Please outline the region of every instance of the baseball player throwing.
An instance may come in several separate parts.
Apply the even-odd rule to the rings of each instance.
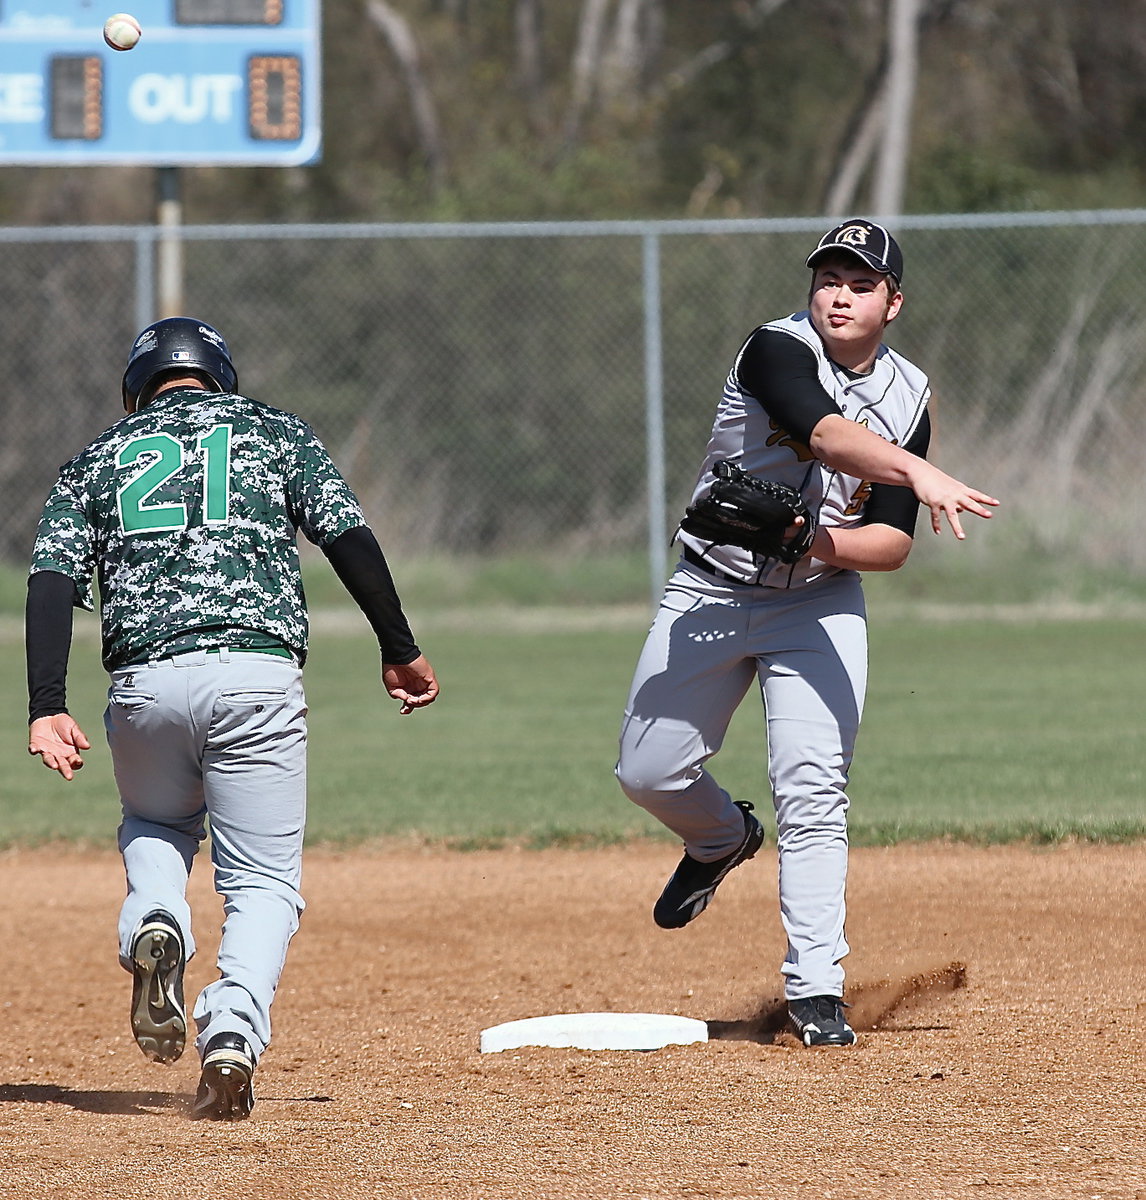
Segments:
[[[653,909],[660,927],[681,928],[703,911],[726,874],[758,851],[765,834],[749,803],[732,801],[704,765],[719,750],[733,713],[756,679],[765,705],[769,775],[777,821],[780,908],[788,945],[783,971],[790,1022],[806,1046],[851,1046],[856,1038],[844,1015],[845,887],[848,854],[846,785],[865,694],[867,662],[865,611],[859,572],[897,570],[909,557],[919,503],[927,506],[935,533],[947,525],[962,540],[962,513],[988,518],[997,500],[943,473],[924,459],[929,445],[928,380],[921,370],[882,343],[885,328],[902,310],[903,254],[887,230],[867,219],[852,219],[825,233],[805,262],[813,273],[807,309],[756,328],[733,360],[680,538],[682,559],[669,581],[637,666],[622,725],[617,777],[625,793],[682,838],[685,854]],[[783,545],[764,553],[752,519],[721,491],[741,471],[800,493]]]
[[[215,328],[190,318],[170,318],[143,329],[132,347],[122,383],[126,414],[63,467],[41,518],[29,577],[26,628],[30,708],[29,752],[69,780],[91,742],[67,711],[65,690],[73,605],[91,609],[93,573],[100,589],[103,664],[111,676],[105,724],[123,810],[119,840],[128,888],[119,921],[120,961],[134,975],[130,1015],[133,1037],[147,1057],[166,1064],[179,1058],[185,1045],[184,968],[195,948],[185,886],[208,822],[216,885],[227,912],[218,957],[219,978],[200,993],[193,1013],[202,1068],[192,1116],[220,1120],[244,1119],[252,1110],[254,1070],[271,1037],[270,1006],[304,903],[299,891],[305,810],[306,706],[301,678],[309,634],[296,545],[296,530],[321,547],[378,636],[384,686],[405,714],[431,703],[439,692],[433,669],[413,640],[381,549],[365,522],[360,506],[310,427],[299,418],[237,394],[237,375],[226,344]]]

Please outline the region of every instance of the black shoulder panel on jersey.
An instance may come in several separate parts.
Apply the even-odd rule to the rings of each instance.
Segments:
[[[742,350],[737,363],[736,376],[738,384],[756,399],[771,419],[788,434],[806,445],[816,424],[824,417],[842,412],[820,382],[818,363],[814,352],[798,338],[778,330],[761,327],[750,336]]]

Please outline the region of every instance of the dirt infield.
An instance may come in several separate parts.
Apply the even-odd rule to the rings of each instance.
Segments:
[[[851,1016],[862,1037],[854,1050],[806,1051],[778,1027],[782,941],[776,912],[774,856],[767,851],[728,880],[711,910],[686,931],[656,931],[648,909],[676,855],[665,844],[595,851],[453,853],[415,848],[356,853],[309,852],[304,883],[309,905],[276,1001],[276,1037],[260,1068],[255,1115],[243,1125],[193,1123],[186,1117],[197,1074],[193,1052],[167,1068],[146,1062],[127,1033],[129,978],[115,963],[114,924],[123,880],[114,854],[35,850],[0,855],[0,1164],[2,1197],[307,1200],[330,1197],[466,1198],[559,1200],[716,1197],[823,1198],[916,1197],[1146,1198],[1146,846],[1030,848],[908,847],[854,851],[849,910]],[[713,1041],[647,1053],[536,1049],[480,1055],[480,1029],[502,1021],[548,1013],[603,1010],[679,1013],[708,1020]],[[191,885],[201,952],[187,972],[190,994],[210,980],[220,909],[202,862]]]

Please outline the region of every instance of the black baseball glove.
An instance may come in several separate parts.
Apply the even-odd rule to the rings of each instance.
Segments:
[[[714,466],[715,482],[709,492],[687,508],[681,527],[686,532],[713,544],[739,546],[760,555],[777,558],[786,563],[795,563],[809,551],[816,531],[816,519],[797,490],[779,482],[760,478],[746,472],[730,460],[719,460]],[[793,536],[786,540],[785,533],[799,516],[804,522]]]

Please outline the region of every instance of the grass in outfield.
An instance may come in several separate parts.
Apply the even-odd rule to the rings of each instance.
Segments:
[[[369,634],[315,634],[306,678],[311,711],[310,840],[350,843],[383,836],[446,841],[454,845],[601,843],[637,836],[671,837],[623,797],[612,776],[618,726],[643,627],[586,632],[455,631],[431,617],[416,621],[420,637],[444,684],[441,701],[425,712],[401,719],[378,685],[376,652]],[[858,844],[941,837],[978,840],[1120,839],[1146,836],[1141,716],[1146,709],[1143,624],[1134,620],[933,622],[882,619],[873,604],[871,686],[851,787],[853,840]],[[26,756],[22,650],[15,638],[0,640],[5,738],[0,745],[0,841],[14,843],[64,838],[113,844],[118,813],[101,723],[104,687],[89,618],[81,618],[72,657],[71,707],[95,744],[87,767],[68,785]],[[731,793],[767,809],[759,700],[750,697],[738,713],[714,769]]]
[[[991,552],[978,540],[954,547],[952,538],[932,538],[921,516],[919,537],[908,568],[898,573],[869,575],[864,583],[874,612],[886,604],[1099,605],[1107,609],[1146,605],[1146,577],[1121,568],[1075,561],[1019,547],[1006,547],[1006,556]],[[648,605],[651,587],[647,557],[642,551],[609,554],[556,552],[498,556],[443,556],[395,557],[394,569],[407,610],[420,614],[488,607],[543,608],[558,606]],[[343,588],[318,551],[304,542],[300,547],[308,599],[313,608],[347,604]],[[0,562],[0,617],[22,617],[26,590],[26,566]]]

